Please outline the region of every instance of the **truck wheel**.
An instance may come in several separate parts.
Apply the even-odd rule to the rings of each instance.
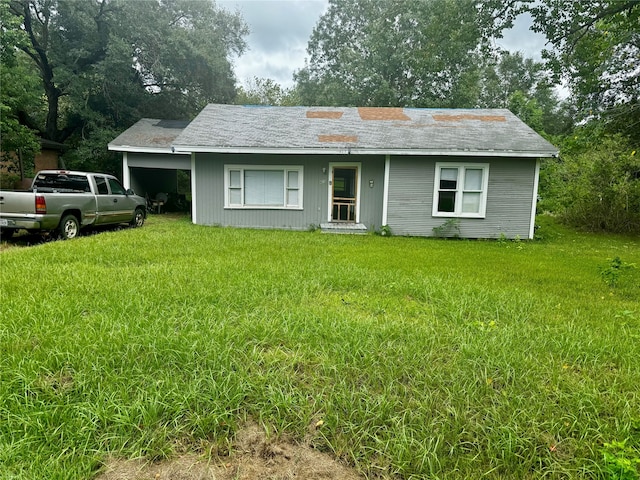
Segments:
[[[74,215],[70,214],[64,216],[61,221],[58,228],[58,233],[60,238],[64,240],[72,239],[78,236],[80,231],[80,228],[78,220]]]
[[[139,208],[137,208],[134,213],[134,216],[129,225],[134,228],[141,227],[143,226],[145,219],[145,213],[143,209]]]

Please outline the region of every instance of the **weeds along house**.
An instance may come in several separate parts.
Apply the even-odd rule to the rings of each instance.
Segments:
[[[164,136],[161,150],[150,148],[150,141],[136,143],[129,130],[108,145],[110,149],[124,152],[124,181],[134,188],[144,180],[144,169],[179,168],[191,170],[192,221],[196,224],[264,228],[307,229],[312,225],[330,231],[365,232],[388,226],[394,234],[419,236],[454,235],[466,238],[533,237],[540,158],[557,156],[557,149],[507,110],[468,110],[350,107],[274,107],[209,105],[187,126]]]

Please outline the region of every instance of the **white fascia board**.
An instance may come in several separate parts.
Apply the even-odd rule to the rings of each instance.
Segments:
[[[108,144],[108,150],[111,151],[127,152],[134,153],[171,154],[187,155],[191,153],[190,151],[182,151],[172,150],[172,148],[163,147],[163,148],[146,147],[126,146],[120,146]]]
[[[342,147],[334,148],[265,148],[243,147],[229,147],[175,146],[175,153],[218,153],[241,154],[272,154],[283,155],[287,154],[314,155],[371,155],[420,156],[453,156],[486,157],[537,158],[549,158],[556,157],[559,152],[539,151],[522,152],[510,151],[502,151],[440,150],[400,149],[369,149]]]

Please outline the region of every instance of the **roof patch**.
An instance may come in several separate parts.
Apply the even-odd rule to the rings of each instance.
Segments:
[[[306,112],[306,118],[329,119],[340,119],[343,115],[343,111],[310,111],[312,110]]]
[[[330,143],[334,142],[347,143],[355,143],[359,140],[357,136],[341,135],[318,135],[318,141],[322,143]]]
[[[384,121],[389,120],[408,121],[412,119],[406,115],[403,108],[391,107],[359,107],[358,110],[359,115],[362,120],[382,120]]]
[[[506,117],[502,115],[487,115],[465,114],[451,115],[441,114],[433,115],[433,119],[438,122],[457,122],[465,120],[473,120],[485,122],[506,122]]]
[[[155,137],[150,140],[151,143],[155,144],[166,145],[171,143],[177,137],[177,133],[176,135],[169,136]]]

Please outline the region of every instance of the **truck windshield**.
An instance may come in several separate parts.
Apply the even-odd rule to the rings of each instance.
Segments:
[[[49,173],[45,174],[42,173],[38,174],[33,184],[33,189],[47,190],[65,192],[91,192],[87,176],[66,174]]]

